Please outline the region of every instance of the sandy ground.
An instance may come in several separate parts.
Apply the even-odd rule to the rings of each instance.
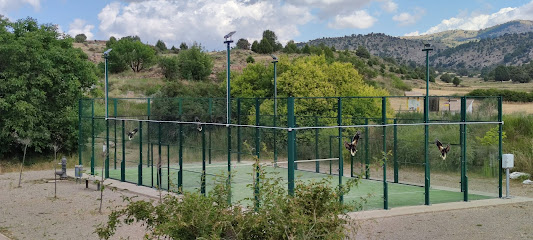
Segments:
[[[127,191],[105,191],[103,214],[98,213],[99,201],[99,192],[95,190],[95,185],[90,184],[89,189],[85,189],[85,184],[78,184],[72,180],[58,181],[58,199],[53,199],[54,183],[49,181],[53,178],[52,171],[35,171],[23,173],[22,187],[17,189],[18,179],[18,173],[8,173],[0,174],[0,233],[12,239],[98,239],[94,232],[96,225],[106,221],[111,208],[123,204],[121,196],[132,196],[137,195]],[[495,206],[405,215],[367,220],[357,220],[360,228],[356,233],[352,233],[351,238],[356,239],[492,239],[496,238],[507,239],[533,239],[533,202]],[[128,238],[133,239],[142,239],[145,232],[143,227],[138,226],[123,226],[112,239]],[[512,182],[511,194],[517,196],[533,197],[533,185],[523,185],[517,182]],[[139,195],[138,199],[150,199]]]

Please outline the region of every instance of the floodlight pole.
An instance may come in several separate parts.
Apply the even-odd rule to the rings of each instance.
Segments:
[[[429,51],[434,50],[430,46],[430,44],[424,44],[424,48],[421,50],[426,52],[426,93],[424,107],[424,122],[426,123],[425,128],[425,141],[424,139],[425,145],[425,205],[430,205],[430,195],[429,197],[430,189],[430,175],[429,152],[429,125],[426,124],[429,123]]]
[[[232,43],[231,36],[236,32],[232,32],[223,37],[225,38],[224,44],[227,44],[227,100],[227,121],[226,119],[227,125],[227,163],[228,177],[227,181],[228,197],[227,201],[231,206],[231,127],[228,125],[231,123],[230,116],[231,118],[230,92],[231,88],[230,87],[230,45]]]
[[[278,60],[274,55],[272,63],[274,64],[274,116],[273,123],[274,127],[277,127],[276,119],[277,117],[277,69],[276,67]],[[274,128],[274,162],[277,163],[277,156],[276,137],[276,131]]]

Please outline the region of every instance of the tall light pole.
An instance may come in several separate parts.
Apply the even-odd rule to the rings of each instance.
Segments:
[[[103,53],[105,61],[105,110],[106,114],[105,117],[107,121],[108,115],[108,60],[109,54],[112,50],[113,49],[108,49]]]
[[[230,98],[231,97],[230,92],[230,43],[232,43],[231,36],[237,31],[233,31],[224,36],[225,40],[224,43],[227,44],[227,122],[227,160],[228,177],[227,181],[228,197],[227,201],[231,206],[231,150],[231,127],[228,125],[231,123],[230,116],[231,113]]]
[[[275,55],[271,55],[271,56],[273,59],[272,63],[274,64],[274,115],[273,124],[275,128],[277,126],[276,122],[277,116],[277,72],[276,65],[278,61],[278,59]],[[277,155],[276,136],[276,129],[274,129],[274,162],[277,163]]]
[[[424,43],[424,48],[421,50],[426,52],[426,94],[424,106],[424,122],[426,123],[425,128],[425,185],[425,204],[430,206],[430,198],[429,194],[430,186],[430,176],[429,153],[429,125],[426,124],[429,123],[429,65],[429,51],[432,51],[431,45],[428,43]]]

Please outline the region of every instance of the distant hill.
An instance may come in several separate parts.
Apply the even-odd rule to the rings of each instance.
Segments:
[[[339,50],[347,49],[354,50],[360,45],[365,47],[374,55],[384,57],[392,57],[402,62],[414,61],[418,64],[423,64],[425,60],[425,54],[421,50],[424,42],[430,41],[434,50],[431,54],[432,65],[453,68],[463,68],[478,69],[499,64],[516,65],[529,62],[533,57],[533,21],[517,20],[477,31],[453,30],[413,37],[395,37],[379,33],[373,33],[365,35],[353,34],[349,36],[330,38],[324,38],[312,40],[306,43],[299,43],[300,47],[306,44],[317,45],[323,43],[328,46],[333,46]]]

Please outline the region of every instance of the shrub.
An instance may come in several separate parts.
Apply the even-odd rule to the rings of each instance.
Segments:
[[[159,67],[161,68],[166,80],[173,80],[178,78],[179,68],[179,63],[178,58],[177,56],[174,56],[170,57],[161,57],[159,60]]]
[[[287,194],[281,178],[268,177],[263,167],[259,167],[259,178],[258,185],[250,184],[251,192],[256,188],[260,191],[253,197],[245,200],[254,203],[255,210],[245,208],[241,205],[230,206],[227,201],[229,191],[226,186],[225,177],[218,177],[216,186],[206,197],[198,192],[190,193],[186,192],[181,199],[168,194],[160,204],[144,201],[135,201],[131,198],[123,197],[128,205],[121,209],[113,210],[109,216],[107,224],[97,226],[96,232],[101,239],[109,239],[122,223],[129,224],[140,222],[146,226],[151,238],[190,239],[345,239],[346,223],[353,224],[346,212],[354,209],[356,205],[342,204],[339,200],[339,195],[357,184],[357,179],[352,179],[346,184],[344,189],[335,189],[330,186],[331,180],[326,178],[317,182],[307,182],[297,181],[294,191],[294,197]]]
[[[255,63],[255,60],[251,55],[247,57],[246,60],[247,63]]]
[[[211,73],[213,65],[213,61],[210,56],[202,51],[200,46],[194,45],[190,49],[182,50],[178,56],[179,74],[181,78],[189,80],[205,80]]]

